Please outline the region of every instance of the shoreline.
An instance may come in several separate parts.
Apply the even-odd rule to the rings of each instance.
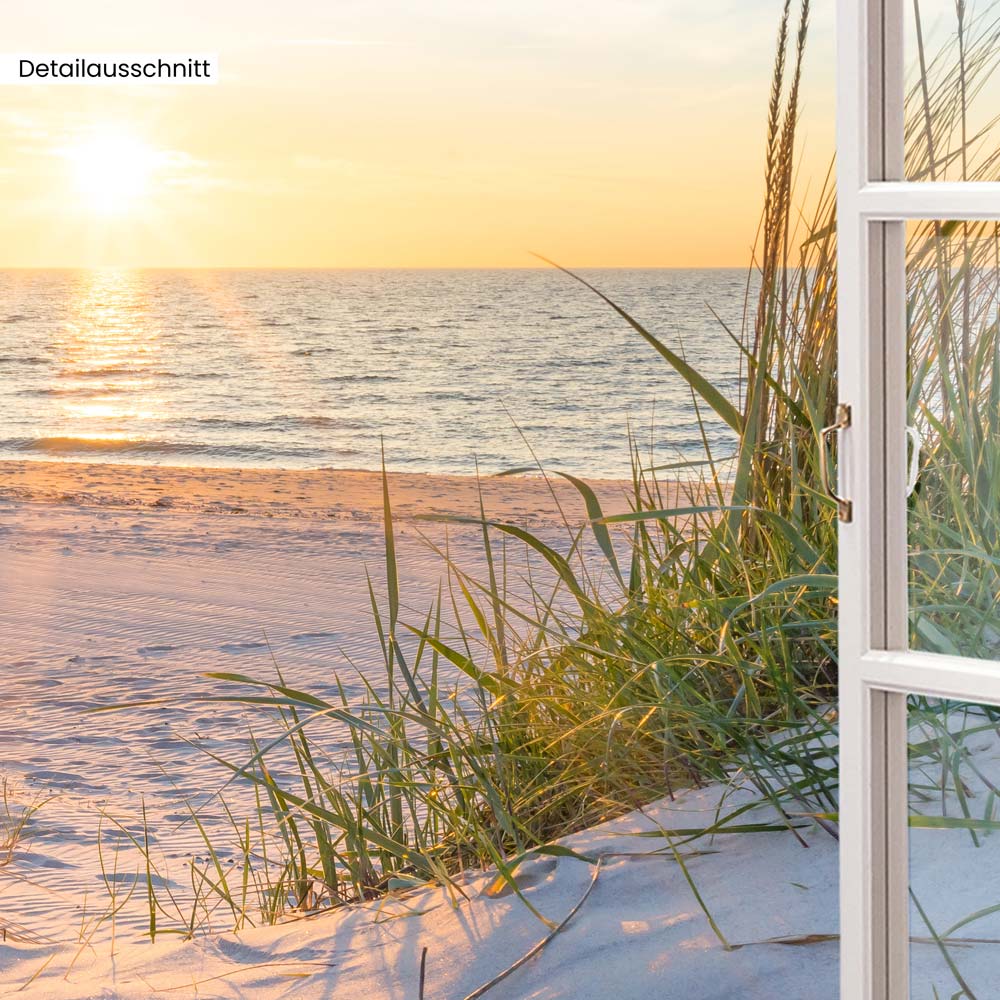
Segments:
[[[221,468],[27,460],[0,460],[0,502],[60,504],[87,508],[138,509],[265,517],[371,521],[383,518],[382,475],[378,470]],[[557,475],[485,477],[407,472],[387,472],[394,518],[402,521],[429,516],[479,516],[479,490],[487,516],[533,525],[559,524],[565,518],[577,523],[587,519],[586,508],[575,486]],[[631,482],[596,478],[584,480],[593,488],[606,515],[628,512]],[[676,497],[683,484],[663,483],[664,490]]]

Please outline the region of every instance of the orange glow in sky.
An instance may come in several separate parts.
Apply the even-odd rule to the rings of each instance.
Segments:
[[[146,2],[140,19],[131,0],[107,0],[98,19],[73,0],[52,0],[44,5],[17,5],[5,13],[5,50],[17,52],[218,52],[223,82],[213,87],[125,86],[0,87],[0,266],[258,266],[262,267],[533,266],[532,250],[574,266],[707,266],[748,264],[760,209],[766,105],[780,0],[718,0],[710,4],[663,0],[461,3],[457,1],[279,4]],[[802,125],[805,146],[800,174],[820,183],[833,147],[831,1],[814,9]]]

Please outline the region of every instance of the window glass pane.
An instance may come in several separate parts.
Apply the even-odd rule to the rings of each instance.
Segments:
[[[997,118],[1000,108],[1000,77],[996,72],[1000,57],[1000,0],[905,0],[906,179],[924,181],[991,181],[999,179]]]
[[[992,659],[1000,658],[1000,223],[920,222],[910,224],[908,233],[907,278],[909,358],[908,440],[898,442],[909,454],[908,521],[911,647],[926,651]]]
[[[909,736],[910,993],[913,1000],[966,999],[995,997],[1000,967],[1000,708],[911,696],[908,700]]]

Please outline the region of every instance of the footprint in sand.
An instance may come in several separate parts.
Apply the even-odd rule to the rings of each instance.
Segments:
[[[65,862],[53,857],[33,852],[22,852],[18,854],[18,861],[34,868],[61,869],[71,869],[75,867],[72,863]]]
[[[81,780],[80,775],[56,770],[43,769],[27,772],[26,777],[30,780],[44,784],[50,787],[67,787],[78,791],[84,788],[92,788]]]
[[[243,964],[260,964],[273,963],[278,956],[273,948],[256,948],[243,942],[220,937],[212,942],[212,947],[221,954],[233,961]],[[280,957],[292,957],[298,961],[318,961],[325,958],[329,958],[329,953],[318,948],[307,946],[300,946],[288,952],[281,952]]]
[[[219,647],[221,651],[234,654],[239,654],[267,648],[267,644],[263,642],[246,642],[242,643],[230,643],[224,644]]]
[[[140,877],[139,873],[117,872],[109,872],[95,876],[98,881],[113,883],[117,885],[127,885],[138,884],[141,877],[143,886],[150,882],[154,887],[163,888],[176,886],[176,883],[168,881],[158,875],[143,873]]]

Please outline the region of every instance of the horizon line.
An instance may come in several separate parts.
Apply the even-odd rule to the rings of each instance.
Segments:
[[[0,264],[0,271],[80,271],[95,270],[202,271],[221,270],[244,271],[526,271],[558,271],[559,267],[551,265],[285,265],[242,265],[208,264],[189,265],[127,264]],[[754,270],[754,264],[708,264],[704,265],[630,264],[597,265],[591,264],[564,265],[567,270],[672,270]]]

